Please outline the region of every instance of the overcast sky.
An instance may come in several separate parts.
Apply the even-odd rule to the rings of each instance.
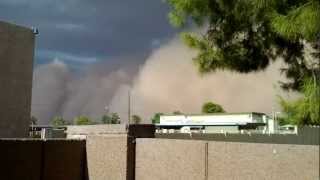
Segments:
[[[212,101],[222,105],[229,112],[242,112],[246,111],[271,112],[276,102],[277,89],[273,88],[280,78],[279,71],[280,64],[275,64],[266,71],[248,75],[241,75],[227,72],[212,74],[205,77],[199,77],[192,63],[193,52],[182,44],[176,35],[178,30],[170,26],[167,17],[170,7],[162,0],[0,0],[0,20],[30,27],[37,27],[40,33],[37,37],[37,42],[33,85],[32,114],[47,125],[52,117],[59,115],[71,120],[76,116],[83,115],[95,118],[101,117],[105,112],[104,107],[109,106],[112,112],[116,112],[126,118],[128,88],[132,90],[132,102],[133,112],[141,115],[149,122],[148,117],[157,112],[164,112],[168,113],[178,110],[187,113],[200,112],[201,103]],[[243,99],[247,100],[244,106]]]
[[[115,61],[137,61],[136,64],[141,64],[153,48],[158,46],[169,39],[175,34],[174,30],[169,24],[167,19],[168,5],[161,0],[31,0],[0,0],[0,20],[30,27],[37,27],[41,33],[37,38],[37,46],[36,50],[35,65],[44,64],[57,58],[75,68],[102,61],[119,64],[127,63],[125,62],[112,62]]]

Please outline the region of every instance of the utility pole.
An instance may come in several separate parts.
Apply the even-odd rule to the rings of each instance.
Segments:
[[[131,119],[130,121],[131,117],[131,99],[130,88],[128,91],[128,124],[130,124],[130,123]]]

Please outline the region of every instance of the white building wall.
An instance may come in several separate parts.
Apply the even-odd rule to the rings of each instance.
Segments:
[[[231,114],[211,115],[168,115],[160,116],[160,125],[234,125],[239,124],[239,125],[243,124],[252,123],[257,123],[258,121],[252,118],[252,114],[247,113],[249,114]]]

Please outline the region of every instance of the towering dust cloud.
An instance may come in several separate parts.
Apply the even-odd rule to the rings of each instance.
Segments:
[[[32,95],[32,115],[40,119],[40,123],[47,123],[49,119],[59,113],[64,102],[64,99],[67,95],[66,91],[66,87],[70,78],[69,70],[65,64],[56,59],[50,64],[46,65],[42,65],[36,68],[34,72],[33,84]]]
[[[72,73],[66,64],[58,60],[56,60],[50,64],[39,66],[34,73],[32,112],[33,115],[38,118],[41,124],[48,124],[54,116],[62,116],[71,122],[75,116],[84,115],[88,116],[94,119],[100,118],[105,113],[105,108],[109,103],[113,97],[116,91],[121,84],[127,84],[131,81],[128,74],[121,69],[110,72],[104,72],[101,67],[92,65],[81,75]],[[105,67],[106,71],[110,67]]]
[[[56,115],[61,115],[67,119],[72,120],[73,116],[86,115],[97,120],[106,112],[104,108],[107,105],[110,112],[119,112],[123,122],[127,121],[128,99],[128,91],[131,91],[131,108],[132,114],[137,114],[143,117],[146,123],[149,122],[150,117],[156,112],[170,113],[176,110],[186,113],[199,113],[203,102],[211,101],[220,104],[229,112],[256,111],[270,113],[277,103],[276,99],[276,95],[282,93],[278,86],[278,80],[285,80],[279,74],[280,63],[272,64],[269,68],[262,72],[246,74],[241,74],[224,71],[220,71],[202,76],[198,73],[192,62],[192,57],[196,54],[182,44],[178,39],[174,39],[153,52],[141,67],[139,73],[133,73],[123,69],[115,69],[110,72],[103,72],[103,68],[96,69],[91,67],[83,76],[79,77],[72,75],[65,64],[57,62],[42,66],[36,69],[35,75],[33,97],[33,114],[41,119],[43,123],[48,123],[50,118]]]
[[[255,111],[268,113],[272,112],[272,108],[277,106],[277,94],[283,94],[278,86],[278,81],[284,79],[279,72],[280,63],[271,65],[268,69],[262,72],[246,74],[241,74],[224,71],[220,71],[202,76],[198,72],[192,62],[192,58],[196,54],[179,42],[179,40],[173,40],[159,49],[155,50],[145,63],[134,81],[132,89],[132,112],[136,114],[143,115],[143,117],[149,117],[156,112],[161,112],[170,113],[177,110],[187,113],[199,113],[204,102],[212,101],[222,105],[228,112],[232,112]],[[116,100],[111,102],[111,107],[114,107],[115,111],[122,111],[126,109],[125,99],[127,91],[122,89],[115,97]],[[123,105],[118,105],[120,101]]]

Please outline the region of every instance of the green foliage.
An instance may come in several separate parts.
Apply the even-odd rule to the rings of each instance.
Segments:
[[[282,108],[282,110],[286,115],[280,120],[286,122],[290,124],[302,124],[299,122],[303,122],[304,121],[301,113],[300,113],[302,109],[301,108],[301,99],[296,101],[288,101],[284,99],[281,97],[279,97],[279,103]]]
[[[282,108],[282,110],[287,115],[283,118],[286,122],[290,122],[291,124],[306,125],[320,125],[320,91],[319,78],[317,79],[313,79],[309,78],[311,79],[307,79],[304,81],[303,90],[303,97],[302,97],[297,100],[293,101],[288,101],[284,99],[281,97],[279,97],[279,102]]]
[[[320,30],[320,2],[317,0],[300,0],[295,3],[289,4],[286,10],[278,11],[274,10],[278,6],[272,5],[273,9],[271,17],[271,24],[275,31],[284,37],[290,40],[302,39],[306,39],[308,41],[315,41],[318,37]]]
[[[101,120],[102,124],[120,124],[120,118],[118,114],[116,113],[112,113],[111,116],[107,115],[103,115]]]
[[[30,125],[37,125],[38,121],[38,120],[35,116],[31,116],[30,121]]]
[[[279,1],[275,0],[236,0],[232,1],[228,0],[167,0],[172,9],[169,17],[172,23],[177,26],[184,26],[189,19],[199,26],[207,29],[206,33],[202,35],[198,35],[194,33],[183,33],[182,36],[186,44],[191,47],[198,50],[198,55],[193,59],[200,72],[205,73],[212,72],[218,69],[225,69],[242,73],[247,73],[264,69],[273,61],[280,57],[287,64],[287,68],[281,69],[291,81],[282,83],[282,86],[287,89],[301,90],[302,80],[311,76],[314,67],[309,67],[306,59],[303,53],[304,45],[302,40],[306,40],[308,44],[319,40],[319,31],[320,27],[319,14],[320,10],[319,1],[315,0],[301,0],[291,1],[283,0]]]
[[[217,69],[228,69],[246,73],[247,72],[263,69],[268,65],[269,61],[268,55],[272,55],[270,49],[272,38],[269,28],[266,24],[266,19],[262,16],[257,15],[253,9],[253,5],[248,1],[243,1],[239,0],[233,1],[224,0],[210,1],[199,1],[195,0],[193,1],[175,0],[168,3],[172,6],[172,13],[180,16],[180,18],[186,20],[189,16],[195,22],[199,25],[204,25],[201,23],[197,23],[206,20],[209,24],[208,29],[206,34],[202,36],[192,35],[187,36],[183,35],[185,40],[191,47],[199,50],[198,56],[194,59],[201,72],[207,72],[214,71]],[[201,11],[203,13],[197,13]]]
[[[222,113],[226,111],[222,108],[223,107],[219,105],[212,102],[208,102],[204,104],[203,103],[202,109],[202,113]]]
[[[103,115],[101,119],[102,124],[111,124],[112,120],[112,118],[108,115]]]
[[[288,125],[289,124],[293,124],[287,117],[287,116],[283,117],[277,117],[277,120],[280,126]]]
[[[56,126],[63,126],[71,124],[66,121],[66,120],[59,116],[55,117],[51,120],[51,125]]]
[[[319,77],[314,77],[314,79],[307,79],[304,84],[303,89],[304,96],[303,100],[303,104],[304,116],[308,118],[307,119],[306,123],[311,124],[315,124],[320,125],[320,77],[318,76]]]
[[[171,23],[176,26],[179,27],[185,25],[187,17],[191,16],[192,19],[199,25],[203,24],[204,21],[206,17],[210,12],[207,5],[208,4],[210,0],[200,0],[202,1],[196,0],[187,0],[189,1],[183,0],[168,0],[169,5],[170,4],[173,9],[169,14],[169,18]]]
[[[151,118],[152,124],[159,124],[160,122],[160,116],[165,114],[162,113],[155,113],[152,119]]]
[[[287,77],[291,81],[287,82],[281,82],[282,88],[297,90],[303,93],[303,97],[295,101],[287,101],[281,98],[280,103],[283,109],[287,114],[287,119],[283,119],[283,123],[291,122],[295,124],[319,124],[320,102],[319,96],[320,68],[320,0],[297,0],[293,1],[283,0],[201,0],[167,0],[172,9],[169,18],[173,24],[180,27],[186,25],[188,20],[192,20],[196,25],[206,28],[206,33],[202,35],[198,35],[194,33],[183,33],[182,38],[186,44],[190,47],[198,50],[198,55],[193,59],[200,72],[205,73],[212,72],[218,69],[225,69],[242,73],[247,73],[264,69],[273,61],[277,59],[282,59],[288,67],[280,69]],[[308,45],[311,45],[314,51],[309,60],[304,51]]]
[[[74,118],[74,124],[77,125],[90,125],[94,123],[87,117],[83,116],[79,116],[79,117]]]
[[[140,124],[142,120],[140,116],[136,115],[134,115],[131,117],[133,124]]]
[[[121,122],[120,123],[120,118],[118,114],[116,113],[112,113],[111,116],[111,124],[120,124]]]

